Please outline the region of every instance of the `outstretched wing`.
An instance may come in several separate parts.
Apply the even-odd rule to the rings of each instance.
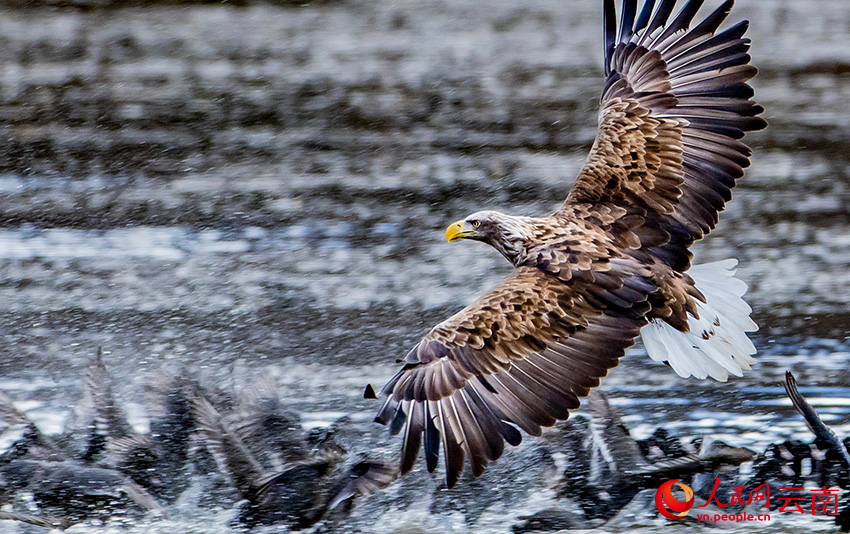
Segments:
[[[790,371],[786,371],[785,389],[788,396],[795,408],[804,418],[808,427],[820,442],[825,443],[837,453],[841,455],[849,468],[850,466],[850,454],[842,442],[835,434],[821,419],[817,412],[799,392],[797,385],[796,379]]]
[[[590,394],[587,401],[587,408],[592,417],[590,427],[594,447],[598,448],[604,460],[608,465],[611,471],[621,478],[623,478],[632,472],[638,471],[648,465],[640,448],[621,419],[619,413],[611,406],[605,393],[598,389]]]
[[[449,488],[456,483],[468,455],[474,476],[480,476],[489,462],[501,457],[505,441],[516,446],[522,439],[514,425],[533,435],[540,435],[542,428],[569,417],[569,411],[579,407],[579,402],[618,361],[646,321],[647,295],[655,290],[642,266],[633,260],[612,260],[609,271],[592,273],[583,281],[575,280],[569,285],[533,267],[520,267],[503,283],[472,304],[431,330],[407,356],[405,367],[386,384],[381,393],[388,397],[375,420],[390,427],[391,433],[403,432],[401,474],[412,469],[423,441],[428,471],[434,471],[442,442]]]
[[[670,238],[645,242],[646,251],[682,273],[689,267],[690,254],[686,248],[713,229],[735,183],[749,164],[750,149],[738,140],[748,131],[762,129],[767,123],[757,116],[764,110],[750,99],[754,92],[746,82],[758,72],[749,62],[749,39],[742,38],[748,26],[747,20],[716,33],[735,2],[728,0],[690,30],[690,25],[704,0],[689,0],[668,25],[677,0],[661,0],[655,10],[655,0],[646,0],[637,16],[637,0],[624,0],[619,29],[615,20],[614,0],[605,0],[605,73],[607,77],[601,100],[599,134],[563,210],[580,203],[613,203],[645,217],[647,226],[668,234]]]
[[[366,460],[353,465],[344,478],[345,484],[336,494],[327,507],[332,511],[344,503],[348,503],[350,508],[351,503],[355,498],[369,495],[388,486],[397,479],[399,472],[398,464],[379,461],[370,461]]]
[[[229,476],[237,490],[243,498],[248,498],[255,492],[255,487],[264,476],[264,471],[263,467],[237,433],[225,422],[223,417],[215,407],[202,394],[198,393],[194,396],[192,408],[197,422],[197,427],[205,445],[214,458],[219,468]]]

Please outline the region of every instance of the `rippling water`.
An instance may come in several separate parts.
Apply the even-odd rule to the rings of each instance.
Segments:
[[[2,291],[12,296],[6,310],[9,354],[0,387],[47,432],[58,433],[82,389],[83,369],[95,343],[107,347],[106,364],[122,371],[115,383],[131,421],[139,431],[147,430],[143,388],[159,369],[185,367],[206,382],[230,386],[240,365],[262,370],[277,382],[282,400],[301,414],[306,427],[326,426],[344,415],[363,436],[363,447],[391,453],[399,446],[371,422],[375,406],[360,397],[365,383],[385,380],[395,371],[394,359],[428,327],[451,309],[456,290],[439,285],[440,274],[463,262],[464,248],[434,243],[433,256],[441,262],[398,258],[368,261],[377,246],[359,244],[350,226],[314,224],[275,229],[196,230],[184,227],[142,227],[108,230],[73,230],[8,229],[0,232],[0,262],[30,273]],[[850,435],[850,391],[847,365],[850,341],[756,334],[760,355],[752,371],[725,384],[681,380],[669,368],[648,359],[640,346],[634,347],[603,383],[636,438],[646,437],[661,425],[683,439],[712,436],[759,451],[772,442],[788,439],[811,440],[807,429],[786,398],[782,384],[786,368],[794,371],[806,396],[840,435]],[[410,483],[359,506],[351,527],[377,532],[406,532],[398,522],[430,532],[473,528],[454,511],[436,512],[427,502],[411,506]],[[170,519],[134,524],[133,530],[167,532],[203,518],[206,532],[225,531],[233,509],[214,511],[197,508],[189,492]],[[552,493],[543,491],[524,504],[495,505],[476,522],[475,531],[508,532],[511,521],[554,504]],[[385,248],[402,247],[399,238],[379,227],[370,232]],[[402,295],[386,288],[420,277],[421,287]],[[347,279],[352,283],[329,304],[322,302],[330,284],[343,288]],[[436,491],[440,479],[419,473],[414,480]],[[192,299],[197,304],[163,310],[168,302]],[[488,482],[503,484],[498,469],[490,469]],[[276,284],[283,296],[269,298],[267,285]],[[365,280],[352,280],[352,270],[360,270]],[[190,288],[202,284],[203,299]],[[805,528],[828,528],[823,520]],[[500,463],[509,465],[513,454],[509,451]],[[629,532],[639,521],[620,525]],[[801,528],[799,518],[786,528]],[[103,531],[125,528],[107,524]],[[89,532],[92,525],[74,527]]]
[[[453,220],[487,206],[519,214],[544,213],[561,203],[595,133],[601,54],[598,1],[402,2],[339,1],[302,6],[166,6],[143,9],[4,11],[0,24],[0,272],[0,386],[48,432],[56,432],[80,394],[86,360],[103,345],[109,369],[121,369],[116,391],[137,428],[146,428],[144,385],[162,368],[187,371],[209,383],[232,384],[241,367],[273,375],[283,398],[312,428],[348,416],[364,447],[393,452],[399,445],[371,423],[374,406],[361,398],[363,385],[389,379],[398,358],[432,325],[497,282],[510,268],[496,252],[478,243],[447,245],[442,230]],[[664,425],[683,438],[710,435],[759,451],[775,440],[810,438],[780,385],[786,368],[795,372],[803,392],[840,435],[850,435],[850,315],[846,309],[850,292],[850,122],[845,111],[850,105],[850,9],[845,0],[740,0],[732,18],[752,19],[753,57],[761,72],[754,85],[772,126],[750,138],[756,156],[715,233],[695,247],[698,262],[737,257],[761,331],[753,337],[761,353],[751,373],[725,384],[682,380],[634,347],[603,383],[636,438]],[[416,472],[394,488],[360,504],[345,532],[509,532],[516,518],[553,505],[552,491],[538,491],[518,502],[494,501],[473,524],[431,496],[440,480]],[[78,532],[224,532],[234,509],[200,509],[190,491],[173,511],[171,519],[73,528]],[[829,522],[781,517],[768,531],[828,530]],[[496,487],[509,487],[510,452],[484,479]],[[667,524],[634,520],[611,530],[663,532]],[[22,527],[0,523],[0,532],[24,531]],[[468,497],[450,493],[458,507]]]

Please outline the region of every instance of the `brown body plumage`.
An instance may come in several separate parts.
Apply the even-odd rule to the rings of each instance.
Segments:
[[[683,340],[708,355],[693,373],[721,378],[749,367],[747,350],[734,347],[735,332],[718,336],[722,314],[699,318],[707,299],[686,272],[690,266],[689,246],[713,229],[736,181],[749,163],[750,150],[738,140],[745,132],[765,127],[747,81],[757,73],[747,54],[746,21],[716,34],[733,4],[728,0],[692,29],[688,27],[703,1],[690,0],[668,25],[676,0],[647,1],[637,17],[637,0],[624,0],[619,32],[614,17],[614,0],[606,0],[605,87],[602,94],[598,136],[571,193],[558,211],[546,217],[516,217],[490,211],[476,213],[448,227],[447,240],[474,239],[491,244],[517,268],[502,284],[431,330],[405,358],[405,366],[380,392],[387,397],[376,420],[403,434],[402,473],[411,470],[423,442],[428,469],[434,470],[442,442],[449,486],[455,485],[467,455],[476,476],[503,452],[505,440],[514,445],[522,439],[517,427],[534,436],[569,414],[618,361],[646,324],[687,334],[698,323],[700,339],[724,338],[716,345]],[[669,358],[678,373],[689,375],[688,365]],[[726,351],[729,362],[713,354]]]

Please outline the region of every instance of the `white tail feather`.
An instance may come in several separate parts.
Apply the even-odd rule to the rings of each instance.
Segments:
[[[718,381],[726,381],[729,375],[742,376],[744,370],[749,370],[757,350],[745,333],[756,331],[758,327],[749,316],[752,310],[742,298],[748,289],[746,283],[734,277],[737,260],[729,259],[695,266],[687,272],[693,278],[696,287],[705,297],[706,303],[696,301],[699,319],[689,314],[688,319],[690,331],[684,334],[662,320],[654,320],[640,330],[642,339],[649,356],[655,361],[667,361],[677,374],[685,378],[692,376],[703,379],[709,376]]]

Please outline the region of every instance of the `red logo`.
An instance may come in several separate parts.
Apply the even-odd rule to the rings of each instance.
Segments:
[[[662,515],[671,519],[678,519],[684,517],[694,504],[694,494],[692,490],[688,485],[681,483],[677,483],[679,479],[673,479],[666,482],[661,485],[656,492],[655,497],[655,501],[657,508]],[[672,488],[674,484],[683,490],[685,494],[685,502],[680,501],[673,496],[672,492]]]

